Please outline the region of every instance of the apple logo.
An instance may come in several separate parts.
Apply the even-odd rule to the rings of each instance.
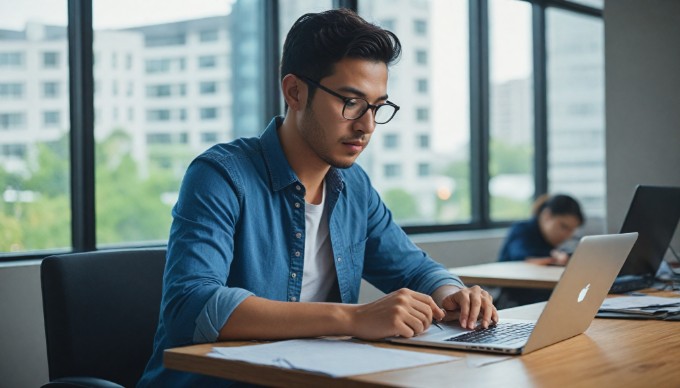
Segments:
[[[587,284],[580,292],[578,296],[577,302],[579,303],[583,301],[585,298],[590,286],[590,284]]]

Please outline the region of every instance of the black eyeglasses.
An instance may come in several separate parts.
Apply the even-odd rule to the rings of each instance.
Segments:
[[[356,120],[361,118],[370,108],[373,112],[375,124],[384,124],[390,121],[401,107],[387,100],[384,104],[379,104],[375,105],[371,104],[366,100],[362,98],[353,98],[344,96],[322,85],[318,82],[304,76],[296,75],[297,77],[310,84],[344,101],[344,105],[342,111],[342,116],[348,120]]]

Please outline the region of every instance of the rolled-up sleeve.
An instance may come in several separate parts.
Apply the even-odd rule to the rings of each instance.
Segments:
[[[173,218],[168,247],[168,255],[164,282],[163,319],[166,327],[169,345],[215,341],[221,329],[237,306],[252,293],[244,289],[225,286],[233,256],[235,226],[239,215],[239,193],[237,183],[223,171],[216,169],[208,162],[197,158],[187,170],[177,203],[173,209]]]

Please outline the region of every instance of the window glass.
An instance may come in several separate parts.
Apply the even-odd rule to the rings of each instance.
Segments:
[[[533,154],[534,135],[533,104],[533,83],[531,13],[531,3],[512,0],[494,0],[489,2],[489,17],[490,39],[489,45],[490,67],[490,122],[489,167],[490,218],[494,221],[500,221],[524,218],[529,216],[534,193]]]
[[[148,0],[143,2],[128,0],[93,0],[93,10],[95,66],[94,77],[98,86],[95,101],[97,119],[95,127],[96,151],[96,200],[97,242],[98,246],[163,241],[167,240],[171,219],[171,208],[175,203],[181,180],[190,161],[214,143],[229,141],[235,137],[233,103],[242,92],[258,96],[257,85],[239,84],[240,90],[214,86],[238,84],[239,67],[251,65],[231,60],[231,54],[237,45],[250,45],[257,49],[261,45],[257,35],[243,36],[236,26],[247,25],[259,32],[262,27],[255,12],[245,12],[243,3],[257,3],[252,1],[229,1],[197,0],[190,3],[176,0]]]
[[[68,82],[67,1],[27,0],[19,2],[0,1],[0,253],[21,252],[50,249],[68,249],[71,245],[69,130],[69,109]]]
[[[471,217],[470,197],[469,118],[469,97],[468,2],[463,0],[376,0],[359,2],[359,14],[366,19],[396,33],[403,46],[402,58],[390,69],[388,85],[390,100],[402,107],[394,119],[385,125],[378,125],[369,146],[359,160],[396,219],[401,225],[408,226],[446,224],[469,222]],[[392,148],[379,147],[396,134],[403,140]]]
[[[548,94],[548,166],[549,188],[551,192],[563,192],[574,196],[582,204],[590,230],[595,233],[604,231],[605,207],[605,171],[604,54],[603,19],[576,14],[558,9],[549,8],[546,14]]]

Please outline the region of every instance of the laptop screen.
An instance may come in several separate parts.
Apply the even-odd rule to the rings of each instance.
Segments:
[[[680,219],[680,187],[645,186],[640,184],[636,189],[634,196],[620,231],[619,233],[638,232],[639,236],[620,272],[619,275],[655,275],[667,250]]]

